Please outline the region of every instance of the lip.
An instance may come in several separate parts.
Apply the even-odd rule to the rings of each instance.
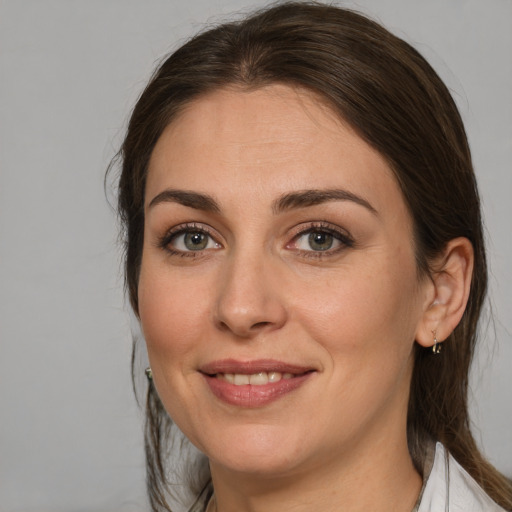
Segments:
[[[270,359],[261,359],[249,361],[240,361],[233,359],[224,359],[222,360],[214,361],[206,364],[200,367],[201,373],[211,375],[219,373],[228,373],[251,374],[261,372],[273,372],[290,373],[294,375],[302,374],[314,370],[314,368],[305,366],[297,365]]]
[[[228,404],[245,408],[253,408],[262,407],[275,401],[294,391],[305,383],[315,372],[314,368],[292,364],[276,360],[264,359],[249,361],[239,361],[232,359],[225,359],[205,364],[199,370],[212,393],[219,399]],[[236,385],[216,377],[217,374],[237,374],[252,375],[261,372],[277,372],[291,374],[292,378],[282,379],[276,382],[269,382],[263,385]]]

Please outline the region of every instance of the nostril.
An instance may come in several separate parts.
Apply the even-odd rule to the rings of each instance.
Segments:
[[[220,330],[225,331],[230,330],[229,326],[224,322],[222,321],[218,323]]]
[[[260,329],[266,326],[271,324],[271,322],[267,322],[267,321],[265,322],[258,322],[254,324],[251,326],[251,330],[255,330]]]

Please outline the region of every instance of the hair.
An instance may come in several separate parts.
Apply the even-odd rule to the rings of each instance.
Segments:
[[[165,128],[185,106],[206,93],[229,87],[251,90],[271,84],[285,84],[310,91],[323,101],[386,159],[396,178],[413,220],[415,252],[419,277],[431,274],[430,264],[452,238],[463,237],[469,238],[474,250],[474,267],[468,304],[461,321],[443,345],[443,354],[438,356],[416,344],[408,409],[407,430],[409,452],[420,475],[427,448],[433,440],[440,441],[455,458],[495,501],[507,509],[512,509],[511,483],[489,464],[481,454],[471,433],[467,399],[469,370],[477,338],[478,323],[487,288],[487,271],[479,197],[468,144],[461,117],[447,88],[429,64],[414,48],[365,16],[353,11],[311,2],[291,2],[276,5],[258,12],[240,21],[228,22],[197,35],[172,54],[159,66],[136,104],[118,158],[123,162],[119,185],[118,208],[124,236],[126,286],[133,310],[138,314],[137,292],[144,233],[144,198],[149,159],[156,143]],[[170,486],[166,469],[172,423],[161,403],[154,387],[150,382],[147,393],[145,443],[150,502],[154,511],[171,510],[165,498]]]

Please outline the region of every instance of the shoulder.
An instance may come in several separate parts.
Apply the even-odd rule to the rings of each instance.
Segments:
[[[476,482],[452,456],[448,454],[441,443],[436,443],[435,456],[431,471],[424,488],[418,512],[506,512],[491,499]]]

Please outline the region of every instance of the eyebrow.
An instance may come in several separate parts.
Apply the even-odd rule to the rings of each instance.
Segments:
[[[310,189],[289,193],[284,195],[274,202],[272,208],[275,214],[281,213],[289,210],[313,206],[327,202],[336,201],[350,201],[366,208],[374,215],[378,215],[377,211],[367,200],[349,191],[341,189]]]
[[[187,207],[214,213],[220,213],[220,208],[217,202],[211,196],[190,191],[167,189],[155,196],[148,205],[149,209],[161,203],[171,202],[180,204]]]
[[[377,210],[365,199],[351,192],[341,189],[305,189],[307,190],[298,191],[285,194],[272,203],[272,211],[276,214],[295,209],[313,206],[327,202],[336,201],[350,201],[366,208],[374,215],[378,215]],[[217,201],[209,195],[190,191],[171,189],[166,189],[154,197],[149,204],[147,208],[152,208],[161,203],[177,203],[187,207],[214,213],[220,213],[221,209]]]

